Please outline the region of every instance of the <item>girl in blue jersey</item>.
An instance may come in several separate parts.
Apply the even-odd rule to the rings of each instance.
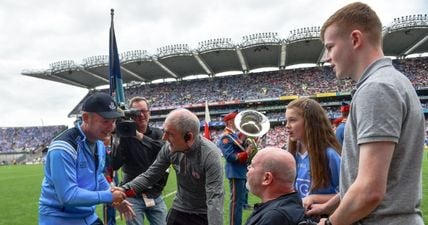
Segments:
[[[303,204],[306,210],[310,209],[313,204],[323,204],[338,193],[340,164],[340,146],[336,138],[326,113],[320,104],[314,100],[307,98],[299,98],[289,103],[285,115],[287,120],[286,127],[289,138],[288,151],[294,155],[296,160],[297,172],[295,187],[303,200]]]

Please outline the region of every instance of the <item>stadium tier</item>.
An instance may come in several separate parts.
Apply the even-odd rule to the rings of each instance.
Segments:
[[[128,100],[136,95],[147,97],[151,103],[151,124],[160,127],[168,112],[175,108],[182,107],[188,108],[199,116],[202,123],[205,115],[205,102],[208,101],[211,117],[210,125],[214,138],[222,127],[222,115],[234,110],[254,109],[267,115],[273,127],[264,140],[265,144],[273,145],[281,147],[285,145],[285,133],[282,127],[284,122],[284,113],[288,102],[300,96],[309,96],[320,102],[325,108],[329,118],[333,119],[339,116],[338,108],[343,101],[349,102],[355,83],[350,80],[336,80],[330,67],[322,63],[326,51],[319,37],[319,27],[307,27],[293,30],[283,39],[276,33],[259,33],[244,36],[239,44],[234,44],[230,38],[223,38],[201,41],[195,49],[186,44],[171,45],[158,48],[156,54],[151,54],[144,50],[137,50],[121,53],[120,60],[122,77],[125,85],[125,95]],[[428,19],[426,14],[399,17],[383,29],[383,46],[385,55],[394,58],[393,64],[411,80],[423,104],[425,115],[428,115],[428,57],[425,57],[428,50],[427,34],[428,30]],[[26,70],[21,74],[86,88],[90,91],[70,112],[69,117],[79,117],[81,110],[81,103],[95,91],[109,91],[96,89],[109,83],[108,64],[108,55],[86,57],[81,64],[68,60],[51,63],[50,69],[39,71]],[[315,66],[293,69],[288,68],[307,62]],[[258,68],[275,68],[268,72],[251,72]],[[224,72],[236,72],[237,75],[217,76]],[[198,79],[189,79],[195,75],[203,75]],[[408,55],[418,56],[408,59]]]
[[[320,27],[305,27],[292,30],[285,36],[281,36],[277,33],[269,32],[244,35],[241,40],[233,41],[229,38],[219,38],[201,41],[194,47],[184,44],[169,45],[158,48],[156,53],[150,53],[145,50],[136,50],[125,52],[120,55],[121,74],[124,83],[149,83],[155,80],[170,79],[181,80],[194,75],[202,75],[214,77],[223,72],[237,71],[245,74],[261,68],[272,67],[281,70],[296,65],[306,63],[321,65],[326,53],[320,38]],[[45,79],[90,89],[109,84],[109,58],[106,54],[84,58],[82,63],[78,63],[72,60],[67,60],[51,63],[49,69],[43,70],[24,70],[21,74],[38,78]],[[426,36],[428,29],[428,21],[427,14],[400,16],[383,28],[383,49],[386,56],[404,58],[409,55],[428,53],[428,43]]]
[[[252,109],[266,113],[274,125],[284,121],[283,113],[288,102],[300,96],[310,96],[317,99],[326,109],[332,119],[340,115],[337,111],[342,101],[351,101],[351,92],[355,83],[350,80],[337,81],[329,66],[275,71],[220,77],[151,84],[128,85],[125,90],[125,94],[128,99],[137,96],[145,96],[151,103],[151,120],[156,126],[160,126],[168,112],[174,108],[183,107],[188,108],[196,113],[202,119],[205,114],[205,101],[208,102],[213,126],[222,126],[221,116],[235,109]],[[415,87],[426,109],[428,94],[428,76],[427,71],[428,57],[413,58],[394,60],[394,65],[401,71],[408,76]],[[70,113],[71,117],[80,115],[81,102]],[[100,91],[109,92],[105,89]],[[88,95],[92,94],[91,90]]]

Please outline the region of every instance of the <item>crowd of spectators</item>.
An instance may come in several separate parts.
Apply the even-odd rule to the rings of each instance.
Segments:
[[[50,126],[28,127],[6,127],[0,128],[0,153],[19,152],[28,152],[30,153],[40,148],[47,146],[51,140],[55,136],[68,127],[64,125],[60,125],[58,126]]]
[[[393,63],[396,68],[401,71],[409,78],[413,85],[416,89],[424,88],[428,88],[428,77],[427,73],[428,69],[428,57],[425,57],[421,58],[414,58],[404,59],[394,60]]]
[[[209,102],[215,102],[239,100],[250,100],[270,98],[278,98],[279,96],[300,95],[312,95],[318,93],[346,91],[350,91],[355,83],[350,80],[337,81],[329,67],[313,67],[309,68],[252,73],[244,75],[234,75],[221,77],[179,81],[175,82],[150,84],[130,87],[126,91],[126,97],[131,98],[134,96],[146,96],[152,103],[152,107],[179,106],[189,104],[202,104],[206,100]]]
[[[206,101],[211,102],[215,102],[239,100],[249,100],[271,98],[294,95],[304,96],[313,95],[318,93],[337,92],[349,92],[354,88],[355,82],[349,79],[345,80],[336,80],[330,66],[324,66],[322,67],[314,67],[284,70],[254,73],[211,78],[188,80],[183,80],[175,82],[144,84],[130,87],[125,90],[128,98],[135,96],[146,96],[152,103],[152,107],[180,106],[190,104],[200,104]],[[408,76],[416,88],[428,87],[428,77],[426,73],[428,65],[428,57],[421,57],[417,58],[401,59],[394,60],[394,65],[401,71]]]

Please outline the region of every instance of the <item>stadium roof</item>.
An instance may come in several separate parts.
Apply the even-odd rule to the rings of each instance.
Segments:
[[[321,64],[325,50],[320,38],[320,27],[307,27],[291,31],[287,38],[280,38],[277,33],[260,33],[244,36],[240,44],[234,44],[230,38],[220,38],[199,42],[197,49],[192,49],[186,44],[180,44],[161,47],[157,49],[157,54],[150,55],[144,50],[129,51],[122,53],[120,57],[122,78],[124,83],[139,82],[151,82],[155,80],[171,78],[180,79],[194,75],[204,75],[214,76],[220,73],[236,71],[246,73],[255,69],[270,67],[275,67],[279,69],[284,69],[290,66],[304,63]],[[109,84],[108,55],[94,56],[83,59],[83,64],[77,64],[71,60],[67,60],[51,63],[49,69],[40,71],[24,70],[21,74],[25,75],[91,89],[103,85]],[[383,45],[385,56],[404,57],[408,55],[428,52],[428,16],[419,14],[394,19],[393,23],[383,29]]]

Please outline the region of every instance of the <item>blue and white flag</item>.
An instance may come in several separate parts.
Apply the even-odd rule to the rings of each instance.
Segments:
[[[111,11],[111,25],[110,29],[109,48],[109,66],[110,88],[110,95],[115,98],[117,105],[121,106],[125,104],[125,99],[122,79],[121,72],[119,57],[118,52],[115,35],[113,19],[114,14],[114,10],[112,8]]]

